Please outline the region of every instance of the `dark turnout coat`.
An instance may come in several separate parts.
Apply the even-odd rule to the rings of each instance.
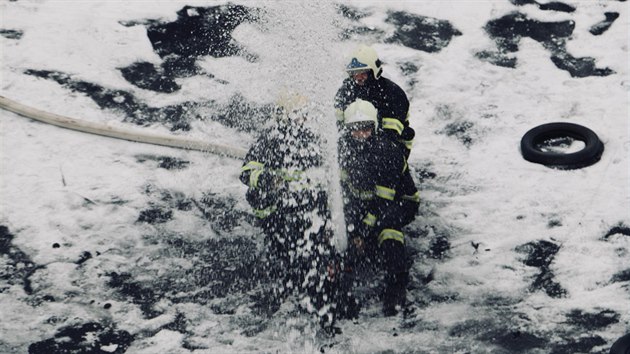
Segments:
[[[378,111],[379,121],[379,125],[385,135],[393,141],[398,142],[410,149],[415,133],[413,129],[409,126],[408,114],[409,110],[409,101],[405,93],[402,88],[392,81],[384,77],[380,77],[377,81],[370,72],[370,76],[366,81],[364,85],[357,85],[351,77],[344,80],[335,97],[335,107],[338,111],[338,115],[357,99],[361,99],[372,103]]]
[[[342,186],[344,194],[346,222],[349,227],[351,236],[356,235],[363,238],[369,243],[375,243],[385,251],[385,267],[393,272],[404,272],[404,235],[401,228],[413,221],[419,205],[419,193],[409,170],[404,151],[400,146],[381,135],[376,135],[363,142],[359,142],[346,135],[340,143],[340,156],[342,172]]]
[[[305,185],[310,183],[307,176],[307,170],[321,166],[322,160],[318,138],[311,130],[301,124],[286,119],[280,121],[275,125],[262,131],[257,140],[248,151],[241,171],[240,180],[249,187],[245,198],[254,210],[254,214],[261,220],[267,220],[269,216],[289,213],[302,212],[313,208],[317,196],[312,189],[298,187],[314,187]]]

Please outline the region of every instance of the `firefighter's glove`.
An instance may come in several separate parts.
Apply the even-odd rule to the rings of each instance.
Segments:
[[[349,237],[350,245],[352,252],[357,256],[363,256],[365,253],[367,247],[367,243],[370,242],[370,238],[372,234],[372,229],[373,228],[362,222],[355,226],[353,231],[349,233]]]
[[[363,238],[359,236],[354,236],[356,237],[352,237],[350,241],[353,253],[357,256],[363,256],[365,253],[366,246],[365,242]]]

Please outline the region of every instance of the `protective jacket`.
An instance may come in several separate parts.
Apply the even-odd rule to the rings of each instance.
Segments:
[[[274,126],[264,130],[247,153],[240,177],[241,181],[248,186],[246,199],[253,208],[265,236],[266,256],[269,261],[262,263],[262,276],[269,276],[279,298],[295,291],[308,296],[310,306],[317,312],[324,308],[329,301],[326,292],[318,291],[322,283],[328,284],[325,271],[326,265],[332,252],[330,244],[325,236],[328,225],[327,197],[324,188],[319,186],[317,182],[318,178],[311,179],[313,169],[321,165],[322,160],[318,138],[313,132],[303,125],[288,119],[281,119]]]
[[[340,142],[340,156],[342,171],[342,186],[344,194],[346,221],[353,233],[365,238],[367,242],[375,242],[381,247],[386,243],[395,246],[389,248],[394,253],[384,255],[387,269],[395,273],[404,272],[404,236],[401,228],[410,223],[414,218],[419,206],[419,194],[406,162],[405,151],[392,141],[377,134],[366,141],[357,141],[347,136]]]
[[[259,219],[265,220],[272,215],[300,212],[313,207],[319,197],[312,187],[311,182],[306,176],[306,171],[320,166],[322,161],[319,142],[315,134],[305,126],[288,119],[281,120],[275,125],[264,130],[248,152],[245,158],[240,177],[241,181],[249,187],[245,197]]]
[[[409,125],[408,113],[409,109],[409,101],[404,91],[394,82],[384,77],[380,77],[377,81],[371,73],[363,85],[357,85],[352,78],[346,78],[343,82],[335,97],[335,106],[338,118],[342,120],[342,113],[346,107],[357,99],[362,99],[371,103],[375,106],[379,114],[379,127],[383,128],[383,133],[393,141],[397,142],[404,146],[410,151],[415,132]]]

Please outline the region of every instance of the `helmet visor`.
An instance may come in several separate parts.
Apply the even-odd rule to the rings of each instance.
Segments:
[[[369,75],[369,74],[371,70],[370,69],[364,70],[366,69],[357,69],[355,70],[347,70],[349,77],[353,78],[364,75]]]
[[[375,125],[373,121],[363,121],[359,122],[354,122],[346,124],[346,127],[348,131],[353,131],[370,129],[374,129]]]

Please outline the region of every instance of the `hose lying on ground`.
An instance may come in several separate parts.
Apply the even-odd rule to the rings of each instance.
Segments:
[[[246,150],[241,148],[211,143],[172,135],[151,133],[134,129],[109,126],[102,123],[90,122],[59,115],[43,111],[23,105],[0,95],[0,108],[7,110],[22,116],[46,123],[73,130],[115,138],[144,143],[179,148],[202,151],[243,160],[246,154]]]

